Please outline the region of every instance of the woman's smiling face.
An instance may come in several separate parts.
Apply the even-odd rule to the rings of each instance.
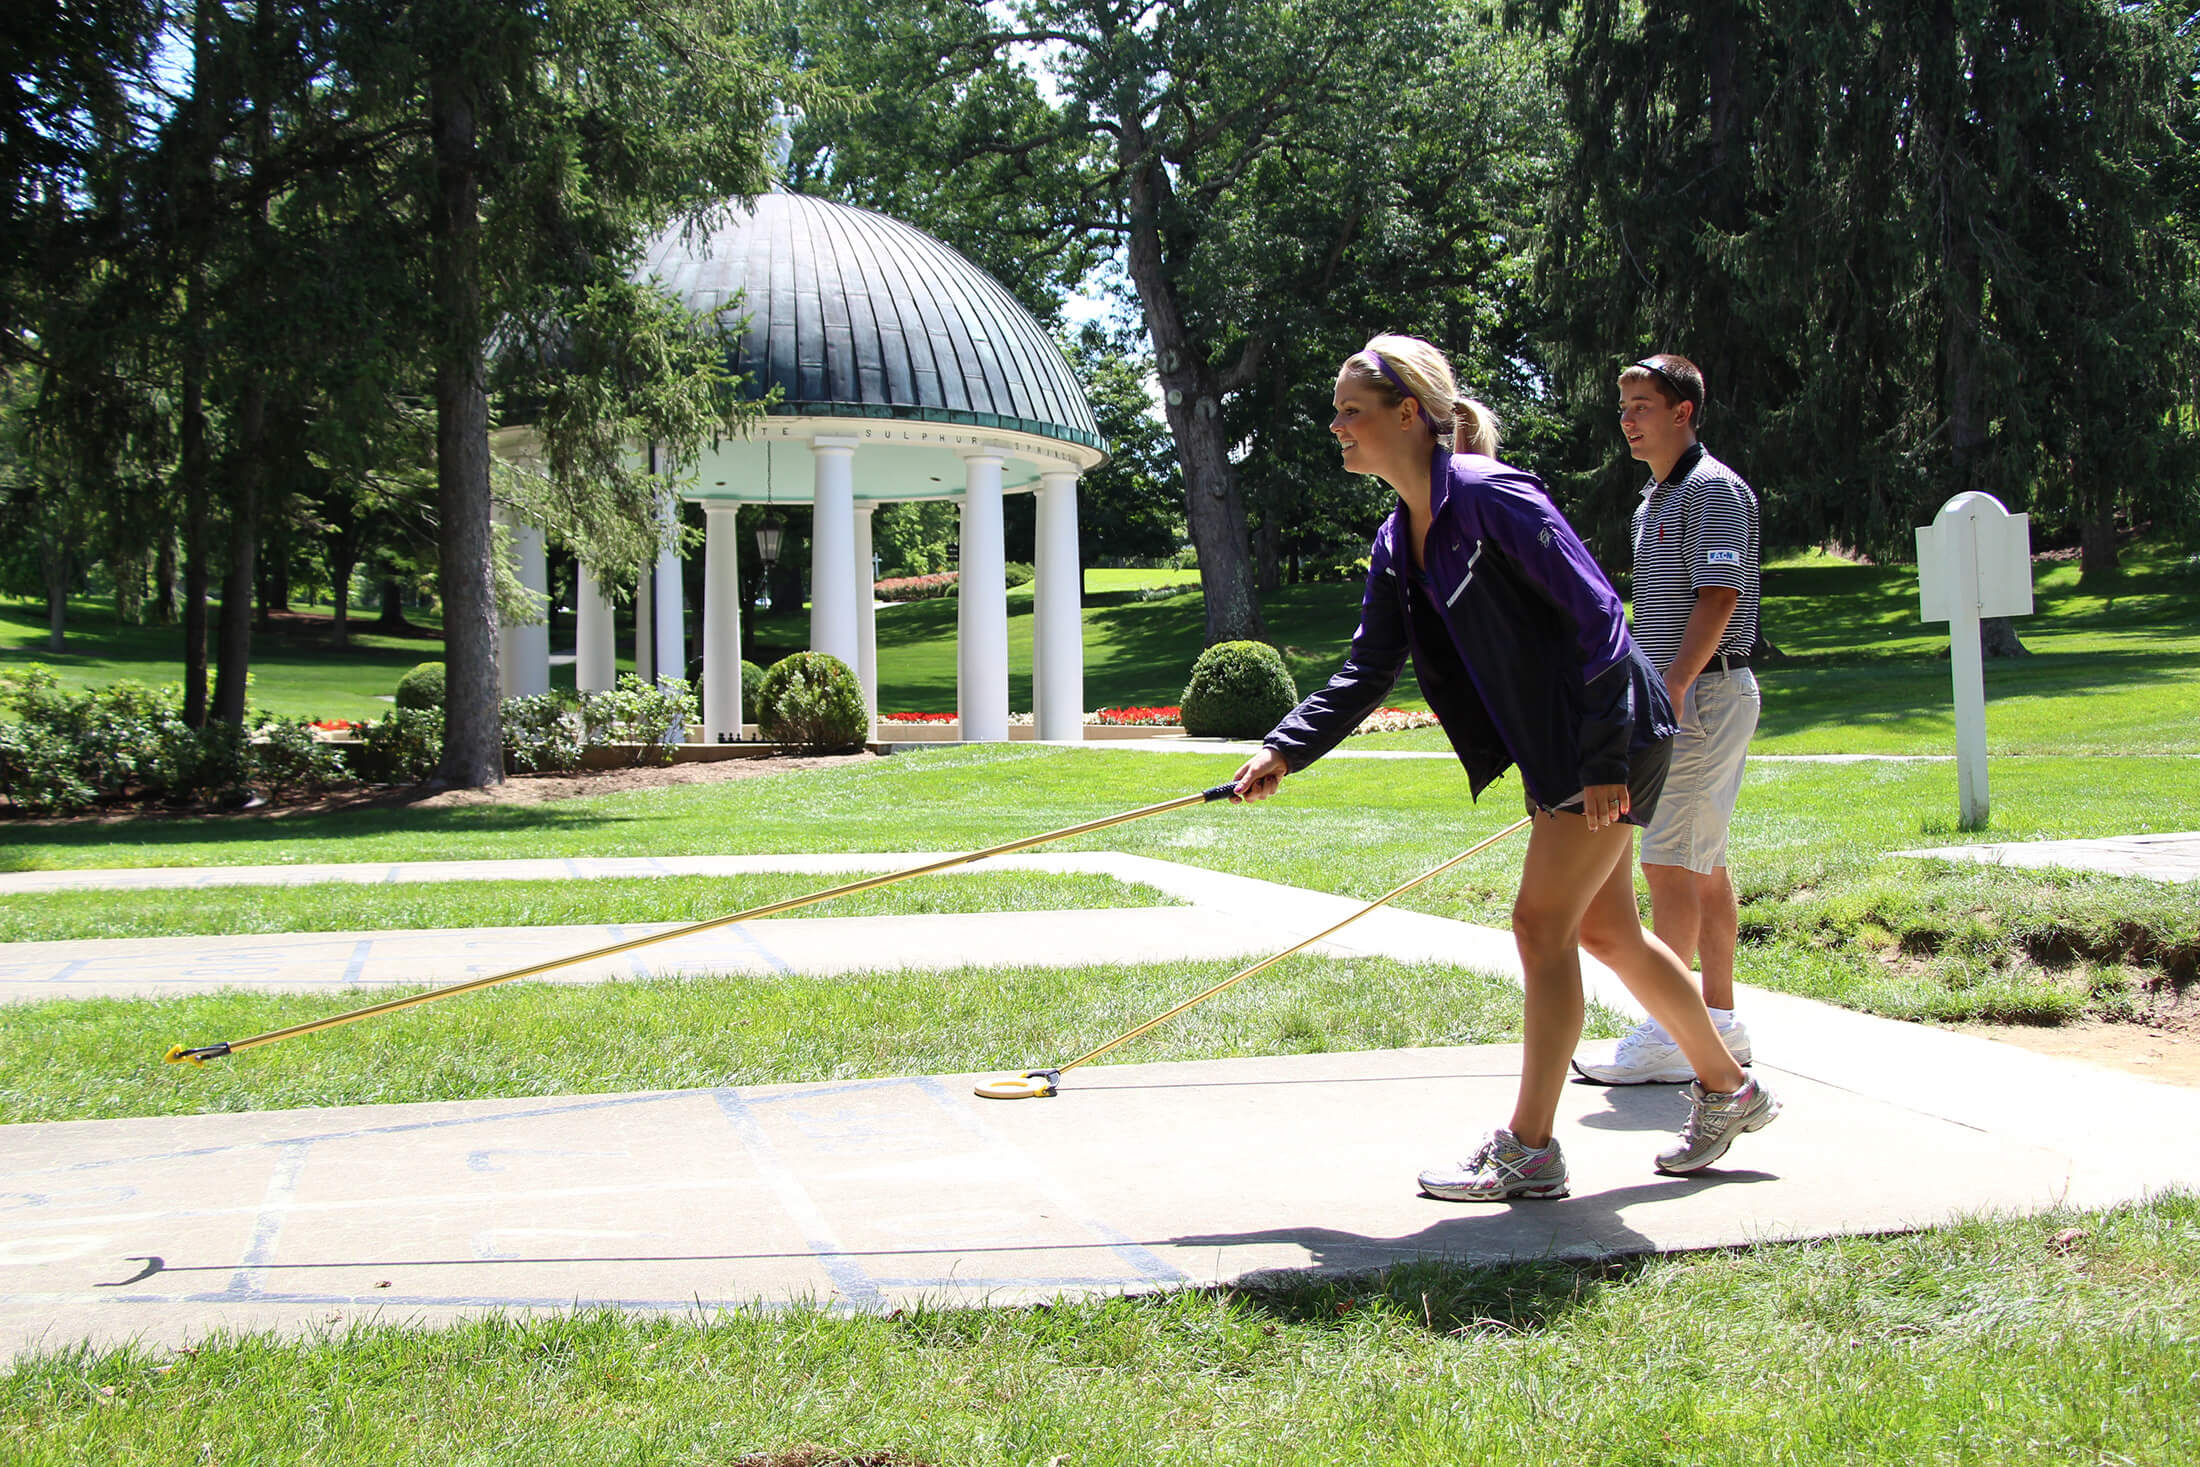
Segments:
[[[1339,442],[1343,467],[1352,472],[1387,476],[1385,471],[1399,469],[1425,455],[1426,445],[1417,441],[1418,412],[1413,398],[1405,398],[1395,404],[1385,404],[1375,388],[1341,370],[1333,396],[1334,413],[1329,429]]]

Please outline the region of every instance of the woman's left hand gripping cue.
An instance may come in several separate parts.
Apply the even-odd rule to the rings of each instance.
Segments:
[[[1274,749],[1264,747],[1245,762],[1232,778],[1235,791],[1231,803],[1263,800],[1276,792],[1288,771],[1287,762]]]

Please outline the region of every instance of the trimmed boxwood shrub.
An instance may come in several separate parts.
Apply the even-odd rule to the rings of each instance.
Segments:
[[[395,695],[396,707],[407,710],[443,710],[446,703],[445,685],[446,665],[440,660],[419,663],[399,681]]]
[[[1004,564],[1004,583],[1007,588],[1016,588],[1032,582],[1035,577],[1035,568],[1029,563],[1009,561]]]
[[[741,671],[742,703],[741,718],[745,724],[759,722],[759,699],[765,670],[759,665],[744,658],[740,663]]]
[[[759,725],[764,738],[811,754],[846,753],[861,746],[868,732],[868,715],[859,680],[846,664],[828,654],[801,651],[774,664],[760,679],[758,695]]]
[[[1180,701],[1182,725],[1188,735],[1201,737],[1258,738],[1269,732],[1298,702],[1295,684],[1279,653],[1267,643],[1251,641],[1220,642],[1200,655]]]

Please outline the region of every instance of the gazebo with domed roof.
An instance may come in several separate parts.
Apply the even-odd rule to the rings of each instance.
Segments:
[[[880,503],[954,499],[961,507],[957,707],[964,741],[1009,738],[1007,619],[1002,496],[1036,491],[1034,731],[1040,739],[1079,740],[1084,725],[1076,482],[1107,458],[1091,408],[1060,350],[1001,284],[939,240],[887,216],[810,196],[772,192],[706,233],[670,229],[652,241],[641,269],[692,311],[747,316],[729,356],[751,394],[780,394],[751,435],[705,446],[684,497],[705,509],[703,736],[709,742],[740,737],[740,600],[735,512],[741,504],[808,503],[813,507],[810,646],[857,669],[873,719],[877,711],[871,517]],[[670,552],[637,589],[637,665],[647,665],[651,646],[683,646],[678,560]],[[590,569],[581,567],[575,683],[584,690],[611,686],[614,655],[610,607]],[[511,627],[505,633],[506,694],[548,689],[548,629]],[[514,526],[522,579],[539,590],[544,582],[541,532]],[[530,430],[513,427],[497,434],[499,453],[525,458]]]

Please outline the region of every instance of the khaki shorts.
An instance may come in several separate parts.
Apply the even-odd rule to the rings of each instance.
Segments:
[[[1745,668],[1727,672],[1708,670],[1693,683],[1678,713],[1680,731],[1674,740],[1670,767],[1654,817],[1641,840],[1640,859],[1643,863],[1681,867],[1703,875],[1725,865],[1729,826],[1740,788],[1747,748],[1760,719],[1761,696],[1753,671]]]

